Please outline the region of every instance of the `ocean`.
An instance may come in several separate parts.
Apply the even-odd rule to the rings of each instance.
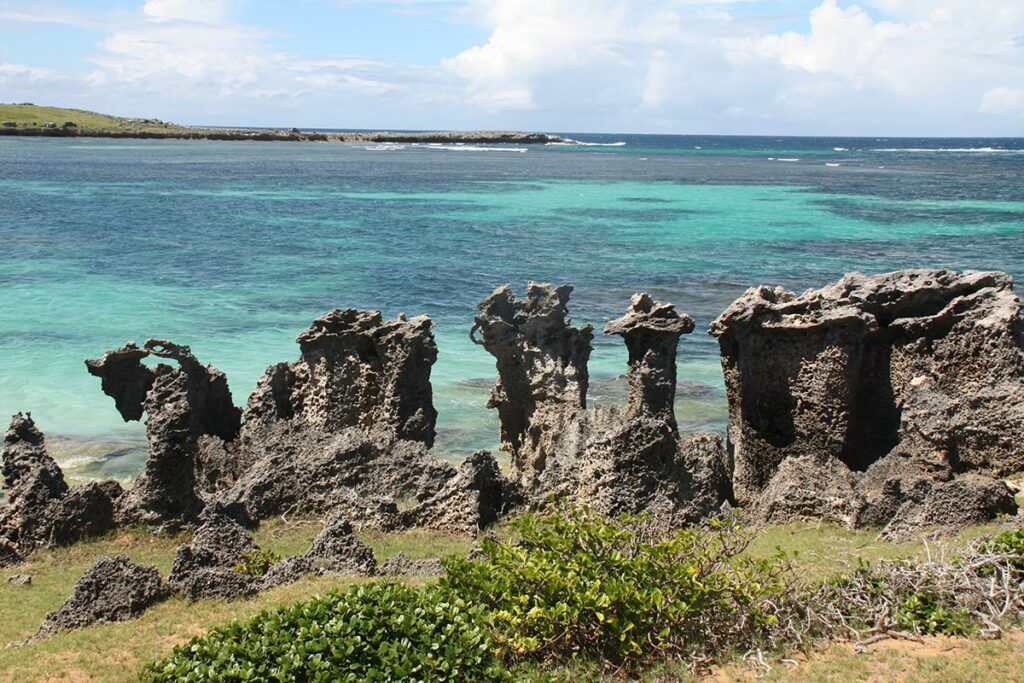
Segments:
[[[440,456],[457,460],[479,448],[497,449],[497,416],[484,406],[495,377],[493,358],[468,338],[477,302],[503,283],[522,291],[528,279],[576,286],[569,305],[574,323],[596,326],[590,403],[625,403],[626,350],[621,340],[600,335],[604,322],[623,313],[633,292],[645,291],[696,318],[697,330],[680,342],[677,413],[682,431],[725,432],[726,408],[716,342],[706,333],[708,323],[748,287],[771,283],[799,291],[829,283],[852,269],[873,273],[908,267],[1002,270],[1024,276],[1024,139],[771,138],[568,134],[586,144],[530,146],[404,145],[0,138],[0,416],[30,410],[72,479],[114,477],[127,482],[140,471],[145,458],[144,425],[123,422],[82,361],[129,341],[161,336],[191,346],[199,359],[224,370],[240,406],[268,364],[297,357],[296,335],[320,314],[335,307],[379,308],[386,316],[427,314],[435,320],[439,354],[433,373]]]

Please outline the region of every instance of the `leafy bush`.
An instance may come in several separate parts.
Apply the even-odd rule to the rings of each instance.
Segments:
[[[912,593],[903,597],[897,604],[895,615],[896,624],[902,629],[924,635],[943,634],[953,636],[970,635],[976,631],[976,626],[971,620],[969,612],[964,608],[951,604],[953,600],[952,596],[932,593]]]
[[[1024,572],[1024,527],[1000,532],[995,537],[981,545],[980,551],[992,554],[1015,555],[1019,557],[1009,560],[1009,569],[1018,572]],[[992,574],[990,568],[986,568],[986,574]]]
[[[265,575],[272,565],[279,561],[281,557],[272,551],[266,550],[247,550],[242,552],[242,560],[234,565],[234,569],[239,572],[247,575],[259,577]]]
[[[565,660],[575,658],[604,660],[620,666],[632,667],[660,656],[671,655],[700,660],[730,648],[742,649],[770,636],[786,586],[781,578],[788,567],[778,558],[756,561],[737,557],[747,543],[734,523],[716,523],[710,528],[659,532],[646,516],[610,519],[587,509],[560,506],[546,515],[527,514],[511,522],[517,540],[485,539],[480,560],[451,559],[446,562],[448,572],[439,585],[471,603],[486,606],[500,653],[513,659]]]
[[[261,613],[246,623],[233,622],[174,650],[167,658],[148,665],[141,676],[142,682],[189,681],[424,681],[449,680],[499,681],[508,679],[493,651],[481,609],[434,587],[416,588],[392,582],[358,585],[343,593],[334,592],[289,607]]]

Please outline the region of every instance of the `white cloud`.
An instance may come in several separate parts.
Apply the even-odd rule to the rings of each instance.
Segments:
[[[147,0],[142,7],[142,11],[145,16],[158,21],[179,21],[209,23],[217,23],[223,21],[227,14],[229,3],[225,0]]]
[[[988,91],[983,95],[979,108],[980,112],[999,115],[1018,116],[1024,117],[1024,89],[1013,89],[1005,86],[1001,86]]]
[[[758,0],[473,0],[462,6],[450,1],[392,0],[384,5],[430,12],[434,19],[475,22],[488,34],[476,45],[454,49],[450,57],[429,67],[339,55],[300,56],[280,49],[278,32],[237,22],[247,5],[236,0],[146,0],[135,12],[100,15],[55,5],[3,5],[0,0],[0,20],[102,27],[105,33],[86,73],[2,72],[6,91],[32,93],[53,79],[51,90],[85,105],[122,111],[128,102],[133,112],[201,123],[286,123],[294,112],[319,125],[417,127],[506,127],[538,129],[748,133],[1021,134],[1022,93],[1024,89],[1024,2],[999,0],[821,0],[805,13],[806,29],[774,31],[778,17],[758,16]]]

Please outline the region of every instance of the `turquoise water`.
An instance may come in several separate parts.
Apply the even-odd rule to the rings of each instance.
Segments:
[[[433,374],[441,455],[457,459],[475,449],[497,447],[496,416],[484,407],[495,374],[492,358],[467,338],[476,303],[497,286],[509,281],[519,290],[529,278],[577,286],[570,305],[574,321],[597,326],[622,313],[632,292],[644,290],[694,316],[699,328],[681,342],[679,416],[682,430],[724,431],[726,413],[716,344],[705,332],[708,323],[747,287],[768,282],[798,289],[826,284],[849,270],[881,271],[917,265],[1024,271],[1024,141],[711,138],[657,136],[576,136],[592,142],[627,142],[615,147],[452,148],[326,144],[0,139],[0,416],[30,409],[73,477],[133,477],[144,459],[144,427],[122,421],[81,361],[127,341],[163,336],[191,346],[199,358],[225,371],[240,405],[268,364],[298,356],[294,338],[314,317],[333,307],[381,308],[385,315],[426,313],[435,320],[440,354]],[[591,365],[593,403],[623,403],[626,354],[620,340],[598,336]]]

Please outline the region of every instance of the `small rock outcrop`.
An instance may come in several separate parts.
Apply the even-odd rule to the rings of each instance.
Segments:
[[[515,485],[504,478],[494,457],[488,451],[478,451],[470,456],[458,466],[456,474],[449,480],[438,493],[414,507],[401,513],[400,526],[408,528],[424,528],[455,533],[474,534],[498,521],[505,511],[515,505]]]
[[[1024,469],[1024,406],[1024,355],[1020,302],[1006,273],[908,270],[871,277],[852,272],[831,286],[799,295],[774,287],[751,288],[711,324],[711,333],[719,339],[729,404],[728,444],[735,498],[766,521],[777,522],[796,517],[824,518],[856,526],[894,524],[893,529],[927,526],[952,527],[1016,509],[1006,487],[997,478]]]
[[[210,599],[230,599],[251,595],[260,590],[261,578],[242,572],[235,568],[244,558],[244,553],[259,550],[250,533],[233,519],[217,511],[204,513],[204,522],[196,530],[190,543],[181,545],[177,549],[168,582],[171,588],[189,600]]]
[[[379,568],[378,573],[383,576],[397,576],[415,578],[426,578],[440,576],[445,574],[445,569],[440,558],[428,558],[417,560],[412,560],[400,552],[386,561]]]
[[[87,627],[99,623],[127,621],[136,618],[148,607],[167,598],[168,591],[156,567],[146,567],[134,563],[125,554],[101,559],[78,580],[72,594],[60,608],[48,614],[35,637],[47,637],[63,631]]]
[[[4,438],[2,458],[2,475],[10,504],[0,507],[0,567],[16,564],[38,547],[66,545],[86,536],[102,534],[115,526],[123,490],[115,481],[93,482],[82,486],[68,487],[60,468],[47,451],[44,437],[30,416],[19,413],[14,415]]]
[[[377,565],[372,549],[356,537],[353,526],[343,512],[338,510],[329,518],[320,534],[315,538],[306,553],[286,558],[270,568],[262,580],[262,588],[266,589],[294,582],[306,575],[319,575],[330,574],[371,576],[377,574]]]
[[[532,489],[549,464],[565,453],[577,450],[582,438],[580,415],[585,410],[589,378],[587,365],[591,351],[592,326],[572,327],[568,317],[567,302],[573,287],[566,285],[558,286],[529,282],[525,299],[516,298],[509,284],[499,288],[480,303],[470,337],[475,343],[480,344],[496,359],[498,378],[487,406],[498,410],[502,448],[510,455],[514,475],[525,489]],[[479,341],[475,335],[478,330],[482,336]]]
[[[214,367],[201,365],[188,348],[165,340],[150,339],[140,348],[131,343],[106,353],[100,358],[85,361],[88,371],[101,379],[103,391],[115,400],[115,405],[125,421],[140,420],[145,412],[149,454],[144,471],[129,494],[128,507],[137,521],[172,528],[193,522],[204,508],[200,493],[233,480],[243,465],[226,455],[224,443],[236,439],[240,430],[241,411],[234,405],[225,375]],[[149,356],[175,361],[178,367],[163,363],[151,368],[140,362]],[[206,450],[214,454],[209,458],[203,457]]]

